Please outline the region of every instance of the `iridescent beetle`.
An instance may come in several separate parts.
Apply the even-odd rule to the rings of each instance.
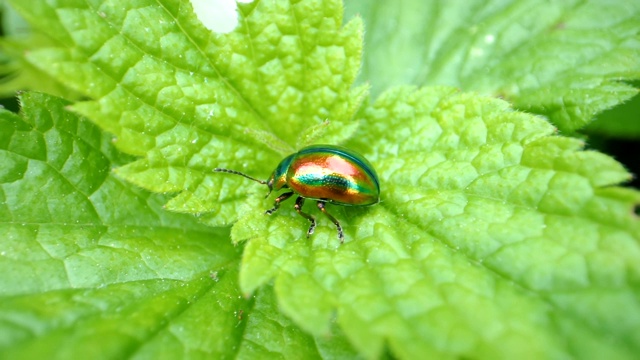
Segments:
[[[298,214],[311,222],[307,235],[308,238],[315,230],[316,222],[314,217],[302,211],[305,199],[312,199],[317,201],[317,207],[334,223],[337,228],[339,240],[343,244],[344,236],[340,223],[330,214],[325,210],[325,203],[329,203],[345,206],[365,206],[379,203],[380,190],[378,177],[373,167],[364,157],[353,151],[342,147],[330,145],[313,145],[302,149],[298,152],[288,156],[280,162],[267,181],[260,180],[234,170],[215,168],[214,171],[236,174],[268,186],[269,190],[268,196],[273,190],[290,189],[290,191],[281,194],[275,200],[274,207],[264,212],[269,215],[277,211],[281,203],[295,194],[298,195],[294,207]]]

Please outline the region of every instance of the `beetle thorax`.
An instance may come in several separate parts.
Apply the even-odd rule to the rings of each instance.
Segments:
[[[271,190],[279,190],[287,186],[287,173],[289,169],[290,164],[293,158],[293,154],[288,156],[280,162],[269,178],[267,184]]]

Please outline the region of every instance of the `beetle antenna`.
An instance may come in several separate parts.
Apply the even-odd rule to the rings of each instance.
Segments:
[[[239,175],[262,184],[266,185],[267,183],[266,181],[257,179],[248,175],[245,174],[238,171],[228,169],[220,168],[214,168],[213,172],[221,172]]]

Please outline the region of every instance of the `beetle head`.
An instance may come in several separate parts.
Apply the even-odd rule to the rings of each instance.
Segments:
[[[288,156],[279,163],[266,182],[266,184],[269,188],[269,193],[267,196],[273,191],[276,191],[287,187],[287,173],[290,165],[293,158],[293,154]]]

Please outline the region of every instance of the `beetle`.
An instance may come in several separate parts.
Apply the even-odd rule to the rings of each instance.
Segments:
[[[308,220],[311,224],[307,232],[307,238],[313,233],[316,226],[316,222],[314,217],[302,211],[302,207],[306,199],[315,200],[319,210],[327,216],[336,226],[340,243],[344,243],[344,236],[342,228],[338,220],[326,211],[325,204],[329,203],[344,206],[365,206],[377,204],[380,200],[380,189],[378,177],[372,165],[361,155],[347,148],[331,145],[313,145],[304,148],[284,158],[278,165],[266,181],[255,178],[238,171],[216,167],[213,171],[239,175],[267,186],[269,190],[267,197],[275,190],[288,189],[274,200],[274,207],[264,212],[269,215],[277,211],[281,203],[296,194],[297,198],[295,202],[294,208],[298,214]]]

